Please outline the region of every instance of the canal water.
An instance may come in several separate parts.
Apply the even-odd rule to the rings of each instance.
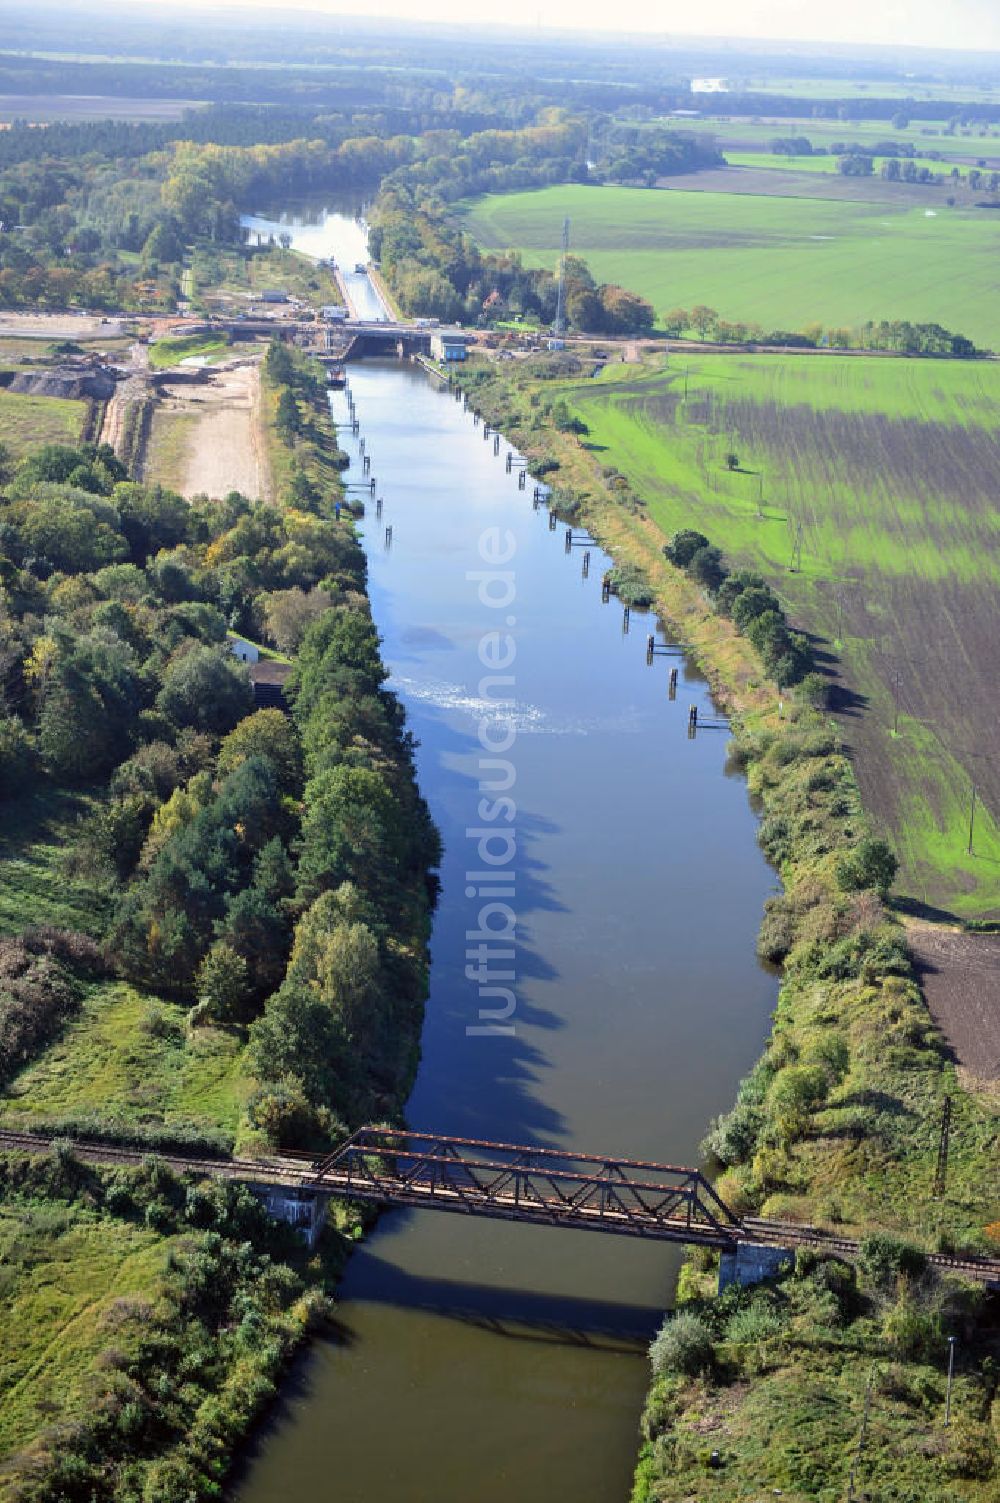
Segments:
[[[287,236],[289,247],[318,260],[334,256],[357,319],[384,323],[388,316],[386,307],[365,271],[356,269],[369,263],[367,233],[360,197],[351,207],[353,212],[345,213],[342,206],[330,208],[321,202],[305,203],[292,209],[242,215],[240,220],[251,244],[271,239],[280,244],[282,236]]]
[[[384,514],[364,519],[372,604],[392,678],[419,743],[418,775],[445,844],[420,1071],[406,1114],[416,1129],[693,1164],[709,1118],[731,1104],[736,1083],[762,1049],[776,985],[754,962],[754,936],[773,877],[760,856],[745,784],[727,768],[724,731],[686,732],[689,705],[712,714],[704,683],[683,665],[676,700],[668,699],[669,658],[646,665],[645,641],[652,619],[634,614],[626,635],[620,605],[600,601],[606,557],[593,545],[588,566],[518,482],[451,394],[419,369],[393,361],[352,365],[349,378]],[[671,1297],[678,1257],[663,1244],[422,1212],[391,1212],[353,1256],[340,1292],[338,1337],[315,1342],[298,1367],[233,1492],[239,1503],[283,1503],[293,1492],[341,1503],[470,1503],[611,1503],[628,1497],[648,1368],[644,1349]],[[516,916],[515,957],[490,960],[515,998],[480,996],[479,947],[483,928],[510,918],[484,917],[483,870],[503,870],[503,902]],[[343,426],[340,441],[356,457],[348,480],[361,481],[357,442]],[[502,793],[479,785],[502,779],[510,805],[495,807]],[[332,397],[336,419],[346,422],[346,397]]]

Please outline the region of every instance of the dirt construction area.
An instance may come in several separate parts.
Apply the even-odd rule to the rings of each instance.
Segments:
[[[122,321],[95,315],[68,313],[22,313],[5,310],[0,313],[0,338],[71,340],[118,339],[123,334]]]
[[[160,481],[188,496],[203,494],[218,498],[235,489],[250,498],[271,499],[272,484],[261,434],[259,365],[251,361],[235,361],[208,370],[206,381],[188,384],[168,380],[160,387],[142,467],[143,477]]]
[[[957,929],[914,923],[907,926],[907,937],[930,1012],[957,1064],[971,1077],[970,1083],[1000,1085],[1000,935],[966,933]]]

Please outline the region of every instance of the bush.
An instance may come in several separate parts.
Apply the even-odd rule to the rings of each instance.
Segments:
[[[960,1414],[952,1427],[946,1463],[951,1473],[957,1477],[984,1480],[994,1477],[997,1458],[997,1445],[987,1424],[978,1423]]]
[[[825,1100],[828,1087],[825,1071],[818,1065],[793,1065],[780,1072],[769,1091],[767,1105],[769,1123],[779,1142],[786,1145],[805,1134],[809,1127],[813,1110]]]
[[[709,539],[699,531],[687,529],[676,532],[662,550],[668,560],[677,567],[686,568],[695,554],[709,545]]]
[[[634,565],[623,564],[612,567],[607,576],[611,590],[625,604],[638,607],[648,607],[653,603],[654,594],[644,573]]]
[[[780,1333],[783,1324],[778,1314],[766,1297],[758,1295],[744,1308],[735,1312],[728,1322],[725,1331],[726,1340],[736,1343],[757,1343],[768,1339]]]
[[[697,1375],[710,1370],[714,1366],[715,1353],[710,1333],[701,1319],[695,1314],[682,1311],[667,1319],[650,1346],[649,1353],[654,1376],[659,1377],[669,1374]]]
[[[731,1111],[714,1119],[704,1141],[704,1148],[725,1165],[743,1164],[749,1161],[755,1151],[765,1116],[759,1105],[749,1101],[739,1100]]]
[[[197,1009],[198,1017],[193,1022],[208,1021],[230,1023],[242,1017],[252,990],[247,962],[244,957],[223,940],[216,940],[201,961],[196,977],[196,986],[199,1005]]]
[[[823,710],[827,708],[829,703],[830,683],[823,674],[814,671],[804,674],[798,686],[798,693],[805,703],[818,710]]]
[[[742,568],[733,571],[720,586],[716,601],[716,607],[720,613],[729,615],[737,598],[745,591],[752,589],[764,590],[768,589],[764,577],[753,570]]]
[[[907,1292],[883,1319],[883,1331],[892,1347],[902,1356],[913,1360],[930,1361],[941,1358],[947,1347],[940,1310],[920,1308]]]
[[[886,841],[875,837],[866,837],[859,842],[857,846],[838,861],[836,872],[838,884],[844,891],[874,890],[884,897],[892,886],[898,867],[897,859]]]
[[[688,573],[706,590],[713,593],[719,588],[725,576],[721,552],[716,546],[708,545],[697,550],[691,558],[687,567]]]
[[[903,940],[895,935],[884,933],[877,935],[867,932],[861,932],[847,937],[830,946],[818,945],[811,947],[808,960],[819,979],[839,981],[861,979],[868,985],[873,985],[887,975],[908,975],[910,967]]]
[[[790,857],[792,848],[792,831],[790,823],[783,815],[768,815],[761,823],[757,835],[758,843],[766,857],[774,866],[779,867]]]
[[[307,1098],[302,1081],[293,1076],[285,1076],[282,1080],[257,1090],[247,1103],[247,1118],[250,1125],[265,1134],[274,1147],[283,1148],[327,1145],[333,1136],[343,1134],[344,1130],[329,1113],[314,1107]]]
[[[756,949],[760,959],[773,964],[780,964],[787,956],[795,942],[796,928],[794,916],[784,901],[780,898],[766,900],[765,913],[757,938]]]
[[[859,1261],[863,1272],[869,1281],[878,1286],[891,1285],[898,1277],[916,1278],[922,1275],[927,1265],[926,1256],[918,1249],[885,1233],[874,1233],[864,1238],[861,1243]]]
[[[26,1130],[37,1130],[40,1134],[134,1146],[168,1153],[173,1152],[203,1157],[230,1157],[234,1146],[233,1134],[224,1130],[189,1128],[181,1124],[175,1126],[140,1123],[108,1113],[82,1114],[74,1116],[48,1117]]]
[[[824,1071],[829,1086],[839,1084],[846,1074],[849,1066],[849,1051],[846,1039],[840,1033],[825,1033],[808,1047],[804,1055],[805,1062],[818,1065]]]
[[[28,934],[19,938],[0,940],[0,1083],[5,1082],[41,1051],[54,1038],[79,1005],[83,993],[79,981],[57,956],[54,947],[32,941]]]
[[[750,624],[766,614],[780,619],[783,615],[776,597],[767,585],[749,587],[742,591],[733,601],[730,613],[737,629],[741,634],[747,634]]]

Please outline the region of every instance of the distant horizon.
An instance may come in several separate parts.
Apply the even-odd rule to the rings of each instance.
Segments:
[[[876,11],[867,0],[843,0],[833,15],[824,12],[818,31],[815,10],[804,10],[799,0],[760,0],[750,12],[739,0],[704,0],[698,11],[698,29],[684,30],[683,19],[657,0],[626,0],[612,12],[597,0],[483,0],[473,21],[463,0],[370,0],[361,14],[357,0],[298,0],[286,10],[271,0],[213,0],[209,8],[200,0],[175,0],[175,9],[204,24],[229,21],[240,13],[271,14],[288,22],[294,14],[361,24],[395,22],[424,27],[446,26],[480,34],[500,22],[507,31],[600,38],[613,35],[622,41],[655,37],[682,45],[688,44],[858,48],[892,48],[954,55],[1000,53],[1000,9],[990,0],[954,0],[945,8],[936,0],[891,0]],[[126,10],[132,19],[162,20],[162,0],[131,0],[128,5],[112,3],[102,9],[112,12]],[[59,5],[59,11],[85,10],[96,13],[93,4]],[[35,11],[55,9],[42,3]]]

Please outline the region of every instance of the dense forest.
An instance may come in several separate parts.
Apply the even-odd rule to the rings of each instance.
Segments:
[[[372,254],[383,259],[389,285],[406,311],[487,322],[509,309],[551,318],[555,286],[550,273],[528,272],[505,256],[483,256],[448,223],[447,205],[476,193],[521,189],[570,181],[651,183],[665,172],[695,171],[721,160],[710,138],[610,124],[595,136],[584,119],[552,106],[539,109],[530,124],[515,128],[470,128],[487,115],[502,119],[504,100],[455,88],[437,99],[436,127],[418,130],[414,112],[396,111],[406,127],[396,133],[372,113],[313,115],[224,105],[170,125],[83,124],[0,132],[0,305],[172,311],[179,294],[183,257],[191,243],[240,244],[240,210],[274,196],[321,191],[381,191],[373,218]],[[578,268],[568,312],[572,325],[610,333],[649,329],[653,319],[649,306],[617,286],[595,288],[585,268]]]
[[[367,598],[365,556],[336,482],[317,486],[306,450],[320,441],[338,455],[321,370],[276,344],[264,364],[268,408],[278,415],[269,442],[288,452],[276,505],[232,494],[186,500],[159,485],[134,482],[109,447],[41,445],[17,461],[0,451],[0,802],[18,817],[6,832],[8,862],[24,854],[22,831],[58,827],[45,894],[13,902],[0,943],[0,1089],[69,1040],[86,1009],[126,995],[144,1000],[137,1033],[183,1072],[223,1050],[234,1066],[230,1096],[189,1117],[165,1117],[147,1102],[143,1077],[124,1102],[109,1103],[94,1079],[87,1110],[43,1119],[62,1141],[41,1161],[0,1154],[0,1246],[8,1269],[0,1320],[24,1308],[32,1287],[25,1271],[54,1256],[70,1284],[87,1270],[80,1239],[94,1237],[93,1259],[141,1244],[152,1254],[139,1285],[95,1284],[95,1310],[113,1306],[89,1364],[78,1362],[43,1428],[28,1399],[12,1409],[4,1466],[25,1503],[136,1499],[173,1503],[216,1497],[238,1441],[268,1398],[297,1343],[327,1314],[329,1290],[360,1222],[345,1212],[312,1258],[288,1227],[274,1225],[249,1191],[176,1175],[160,1161],[114,1172],[84,1167],[70,1145],[80,1135],[211,1154],[331,1146],[362,1121],[397,1119],[415,1071],[427,978],[427,945],[440,843],[414,779],[412,742],[387,679]],[[235,629],[289,668],[283,710],[257,707],[248,668],[230,650]],[[35,1362],[47,1326],[42,1316],[21,1331],[25,1362]]]
[[[0,502],[2,562],[0,794],[26,800],[52,787],[85,788],[96,797],[66,859],[101,881],[108,902],[86,962],[190,1003],[192,1028],[208,1024],[250,1031],[252,1070],[262,1089],[248,1107],[250,1122],[270,1139],[328,1140],[343,1124],[391,1112],[408,1079],[423,994],[430,869],[437,861],[436,836],[414,787],[410,747],[397,701],[388,691],[366,598],[364,557],[350,522],[333,520],[329,503],[302,494],[279,508],[238,496],[188,503],[163,488],[133,483],[109,450],[48,446],[10,469]],[[274,708],[256,711],[246,669],[230,653],[226,633],[234,626],[294,655],[290,719]],[[0,1031],[12,1068],[51,1035],[75,1000],[58,975],[54,994],[4,1001]],[[298,367],[278,367],[294,402]]]

